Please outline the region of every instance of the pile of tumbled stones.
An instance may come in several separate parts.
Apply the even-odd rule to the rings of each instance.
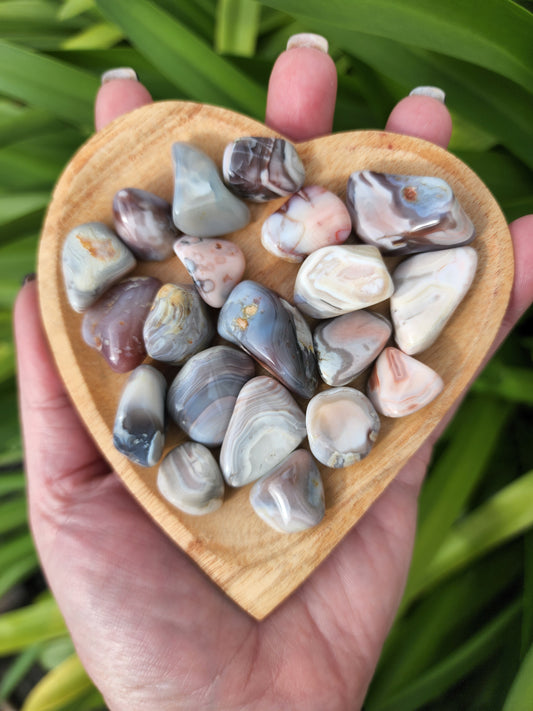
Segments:
[[[432,401],[444,386],[438,374],[413,357],[433,344],[472,283],[478,259],[475,250],[466,246],[474,237],[474,227],[447,183],[439,178],[385,174],[364,170],[349,175],[345,202],[321,185],[304,186],[305,170],[294,146],[283,139],[247,137],[226,146],[221,175],[213,160],[189,142],[172,145],[175,179],[173,205],[146,191],[133,188],[122,189],[113,197],[114,231],[101,222],[86,223],[75,228],[65,238],[62,261],[66,290],[72,309],[84,313],[82,330],[85,343],[99,351],[116,372],[131,372],[118,404],[114,430],[114,446],[133,462],[148,467],[156,465],[164,454],[165,410],[190,440],[168,452],[159,465],[157,483],[162,497],[185,513],[197,515],[217,510],[224,499],[224,482],[235,488],[255,482],[249,494],[252,507],[265,522],[280,532],[302,531],[321,522],[325,509],[323,486],[315,459],[329,468],[346,467],[366,456],[379,435],[380,415],[394,418],[411,414]],[[272,255],[301,264],[294,285],[294,306],[263,285],[243,278],[246,263],[239,245],[219,237],[246,227],[251,217],[245,200],[260,202],[285,196],[289,199],[262,224],[262,244]],[[193,279],[193,284],[163,284],[149,275],[124,278],[140,260],[167,260],[174,251]],[[144,363],[147,354],[152,360],[181,367],[167,390],[166,377],[153,365]],[[370,367],[366,394],[348,384]],[[389,274],[382,255],[409,255]],[[368,307],[390,299],[391,321]],[[215,334],[212,309],[218,309],[217,334],[229,344],[208,347]],[[274,377],[255,375],[255,360]],[[292,394],[308,401],[305,415]],[[319,320],[312,333],[306,316]],[[358,244],[344,244],[354,230]],[[320,377],[330,388],[317,392]],[[310,450],[298,448],[307,436]],[[387,346],[393,333],[397,347]],[[212,450],[221,447],[218,463]]]

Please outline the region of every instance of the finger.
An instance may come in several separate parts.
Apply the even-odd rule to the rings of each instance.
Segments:
[[[14,325],[17,354],[20,412],[25,444],[25,461],[29,479],[30,501],[39,502],[49,499],[50,495],[65,498],[81,483],[109,471],[92,440],[86,432],[66,392],[51,355],[41,321],[38,306],[36,282],[29,282],[19,291],[14,310]]]
[[[101,129],[117,117],[152,102],[152,97],[146,88],[140,83],[134,70],[127,68],[109,70],[102,77],[102,82],[95,101],[95,127],[97,131]]]
[[[327,52],[327,41],[318,35],[296,35],[289,40],[288,49],[279,56],[272,70],[268,90],[266,114],[266,124],[294,141],[303,141],[329,133],[332,129],[337,87],[337,76],[335,64]]]
[[[425,93],[412,93],[400,101],[393,109],[386,124],[386,130],[393,132],[424,139],[446,148],[450,140],[452,129],[452,122],[450,114],[444,103],[444,93],[434,88],[422,87],[413,91],[421,90]]]

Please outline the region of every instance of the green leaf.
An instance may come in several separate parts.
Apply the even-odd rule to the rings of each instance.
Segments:
[[[266,91],[250,79],[227,60],[219,56],[202,40],[185,26],[147,0],[97,0],[97,4],[105,16],[120,27],[133,43],[169,80],[193,99],[209,103],[238,108],[258,117],[263,117],[266,103]]]
[[[14,562],[0,571],[0,597],[7,593],[9,589],[23,581],[38,570],[39,564],[37,555],[34,551]]]
[[[217,13],[217,21],[215,31],[215,48],[217,52],[241,56],[250,57],[254,54],[256,45],[260,16],[260,4],[255,0],[218,0]]]
[[[21,711],[59,711],[69,704],[81,697],[94,686],[85,671],[77,655],[75,654],[68,658],[42,678],[29,694],[23,706]]]
[[[67,634],[67,630],[63,619],[55,601],[50,597],[28,606],[0,615],[0,655],[9,655],[20,651],[32,644],[44,641]]]
[[[35,109],[29,108],[18,112],[16,116],[1,120],[0,123],[0,148],[18,141],[44,134],[58,128],[58,119],[48,112],[41,109]]]
[[[493,395],[497,395],[511,402],[523,403],[529,405],[533,405],[533,370],[530,368],[514,367],[493,359],[488,365],[483,372],[474,385],[474,391],[481,393],[489,393]]]
[[[86,72],[59,61],[0,40],[0,65],[3,69],[0,73],[0,92],[38,108],[45,109],[54,115],[64,119],[73,124],[84,127],[92,125],[93,117],[93,103],[99,84],[98,79]]]
[[[20,653],[5,671],[3,676],[0,680],[0,701],[5,701],[22,681],[26,676],[37,659],[40,652],[40,645],[30,645]]]
[[[25,499],[23,497],[5,501],[0,503],[0,533],[4,533],[18,528],[27,522],[27,516],[26,503]]]
[[[37,210],[41,210],[46,207],[50,199],[50,194],[47,192],[29,192],[25,193],[12,193],[8,196],[4,196],[0,195],[0,225],[2,225],[24,216]]]
[[[531,61],[531,38],[533,34],[533,15],[509,0],[484,0],[483,4],[445,0],[437,3],[432,0],[404,0],[400,3],[395,0],[358,0],[348,3],[343,0],[331,0],[325,4],[322,0],[268,0],[264,3],[306,20],[323,23],[325,35],[330,27],[396,40],[399,36],[404,43],[441,53],[477,64],[509,78],[533,92],[533,65]]]
[[[96,23],[63,41],[61,47],[68,50],[75,49],[99,49],[112,47],[123,39],[123,34],[121,30],[114,25],[106,22]]]
[[[511,411],[510,407],[502,404],[500,400],[490,397],[467,398],[455,417],[455,435],[433,465],[421,493],[419,504],[418,530],[408,582],[402,603],[402,609],[411,602],[414,591],[418,589],[421,580],[425,578],[428,564],[446,536],[451,526],[462,510],[480,480],[497,444]]]
[[[533,644],[521,665],[518,673],[512,685],[503,707],[502,711],[527,711],[533,697]]]
[[[425,573],[416,580],[416,584],[412,584],[409,597],[412,598],[431,587],[441,580],[470,564],[491,550],[526,531],[533,526],[533,508],[531,504],[533,497],[533,471],[524,475],[504,488],[465,517],[452,528],[426,569]]]
[[[413,711],[421,708],[458,683],[473,669],[498,649],[501,644],[502,637],[520,613],[520,603],[514,603],[503,611],[487,624],[476,634],[441,662],[430,669],[400,691],[382,702],[374,704],[365,704],[365,708],[369,711]]]
[[[25,478],[23,473],[0,473],[0,497],[3,496],[25,491]]]
[[[94,0],[64,0],[62,7],[58,10],[57,16],[59,20],[64,21],[77,16],[87,11],[96,7]]]
[[[43,643],[39,657],[39,662],[45,669],[50,670],[57,666],[74,653],[75,649],[72,640],[69,636],[55,638],[45,643]]]

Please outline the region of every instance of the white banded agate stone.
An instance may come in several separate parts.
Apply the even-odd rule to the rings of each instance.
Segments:
[[[329,467],[340,468],[351,465],[367,456],[377,438],[380,428],[380,420],[371,402],[362,392],[350,387],[339,387],[323,391],[314,396],[309,402],[306,413],[307,434],[311,451],[318,461]]]
[[[442,379],[433,369],[412,357],[393,347],[388,347],[381,354],[377,360],[367,385],[367,392],[377,411],[383,415],[395,418],[401,417],[414,413],[428,404],[438,396],[444,387]]]
[[[324,517],[325,509],[324,489],[318,468],[309,452],[303,449],[298,449],[293,452],[271,472],[257,481],[250,490],[250,502],[257,515],[272,528],[281,533],[292,533],[304,531],[319,524]]]
[[[269,216],[264,222],[262,228],[262,245],[271,253],[287,261],[302,262],[306,255],[320,248],[345,242],[351,231],[351,218],[343,201],[335,194],[318,185],[311,185],[303,188],[292,196],[283,206]]]
[[[401,350],[410,355],[422,352],[433,344],[473,283],[477,265],[477,252],[469,246],[435,252],[418,254],[408,258],[397,267],[393,274],[395,288],[390,303],[396,342]]]
[[[338,245],[321,248],[309,255],[300,267],[295,281],[294,298],[295,305],[306,314],[315,318],[328,318],[359,310],[388,299],[393,291],[393,283],[378,248],[368,245]]]
[[[355,231],[362,241],[373,245],[390,254],[409,254],[465,245],[473,240],[475,233],[474,225],[461,206],[449,184],[440,178],[427,176],[394,175],[365,170],[352,173],[348,181],[346,198]]]
[[[258,376],[248,381],[238,395],[220,452],[220,466],[226,482],[233,487],[240,487],[254,481],[270,471],[295,449],[306,436],[305,417],[288,390],[275,379],[265,376]]]
[[[364,310],[359,310],[325,321],[320,322],[314,331],[313,336],[314,347],[321,376],[326,383],[332,386],[342,386],[349,383],[371,365],[385,346],[391,335],[392,327],[389,320],[379,314]]]
[[[101,222],[90,222],[78,226],[69,232],[63,245],[62,254],[62,267],[67,297],[72,308],[77,312],[81,313],[94,303],[111,286],[132,270],[136,265],[136,261],[132,253],[113,231]]]
[[[223,235],[240,229],[247,225],[250,220],[250,213],[247,206],[226,188],[215,164],[203,151],[186,142],[173,143],[172,152],[174,165],[175,183],[173,203],[173,220],[177,228],[187,235],[201,237],[211,237]]]
[[[183,512],[195,516],[208,514],[218,509],[222,505],[224,496],[224,481],[219,467],[213,455],[204,445],[194,442],[187,442],[172,449],[165,457],[159,467],[157,478],[157,488],[166,501]]]

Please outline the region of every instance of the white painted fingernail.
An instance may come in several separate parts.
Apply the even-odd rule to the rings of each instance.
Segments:
[[[291,36],[287,43],[287,50],[302,47],[310,47],[321,51],[327,54],[329,49],[328,41],[321,35],[310,33],[299,33]]]
[[[438,87],[432,86],[419,86],[412,90],[409,95],[416,95],[427,96],[436,99],[444,104],[445,102],[445,92]]]
[[[127,67],[120,67],[111,69],[102,74],[101,79],[101,85],[111,81],[119,79],[126,79],[131,80],[138,81],[138,76],[134,69]]]

